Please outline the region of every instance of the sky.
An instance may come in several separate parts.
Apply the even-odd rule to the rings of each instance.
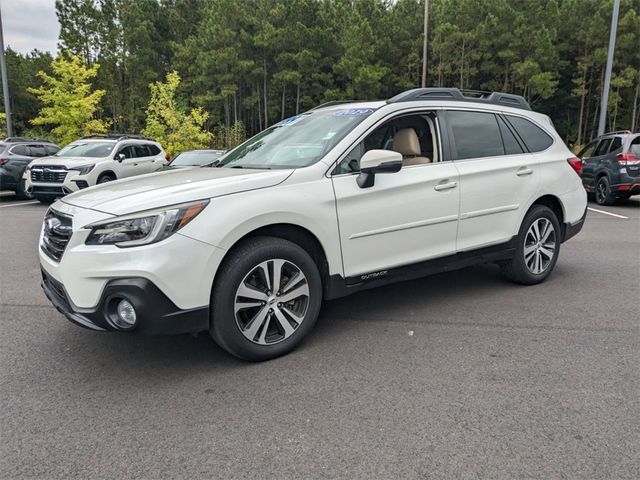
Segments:
[[[55,0],[0,0],[0,4],[5,47],[9,47],[21,53],[27,53],[35,49],[55,53],[57,49],[57,44],[60,27],[55,12]]]

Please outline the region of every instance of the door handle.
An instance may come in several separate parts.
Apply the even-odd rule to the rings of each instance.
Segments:
[[[454,182],[442,183],[439,184],[434,187],[434,190],[438,191],[442,191],[454,188],[458,187],[457,186],[457,181],[452,181]]]
[[[527,167],[523,167],[519,169],[518,169],[516,173],[516,175],[521,176],[531,175],[533,172],[533,170],[531,168]]]

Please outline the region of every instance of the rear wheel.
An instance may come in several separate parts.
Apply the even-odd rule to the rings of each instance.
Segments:
[[[614,204],[616,199],[612,192],[608,178],[605,176],[601,176],[598,180],[596,184],[595,195],[596,202],[600,205],[606,206]]]
[[[245,360],[256,361],[268,360],[287,353],[296,347],[315,325],[322,301],[321,279],[317,266],[307,252],[296,244],[283,239],[271,237],[257,237],[248,240],[230,254],[221,267],[213,290],[211,308],[212,314],[210,332],[215,341],[228,352]]]
[[[516,250],[512,259],[500,265],[506,277],[517,283],[528,285],[536,284],[545,280],[551,273],[556,264],[560,248],[561,238],[561,232],[558,220],[554,212],[546,206],[540,205],[534,205],[524,218],[518,235]]]

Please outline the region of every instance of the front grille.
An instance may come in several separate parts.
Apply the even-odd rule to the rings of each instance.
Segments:
[[[59,213],[49,208],[44,220],[43,231],[43,236],[41,246],[42,251],[53,260],[59,262],[64,252],[72,234],[72,221],[70,217]]]
[[[31,169],[31,180],[34,182],[61,183],[65,180],[67,173],[67,169],[63,166],[48,166],[33,166]]]

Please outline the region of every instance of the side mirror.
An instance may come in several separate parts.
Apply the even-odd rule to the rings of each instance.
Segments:
[[[126,157],[124,153],[118,153],[115,158],[118,162],[122,162]]]
[[[357,183],[360,188],[369,188],[373,186],[376,174],[385,173],[395,173],[401,170],[402,166],[402,155],[398,152],[387,150],[368,150],[362,157],[360,161],[360,173],[357,179]]]

